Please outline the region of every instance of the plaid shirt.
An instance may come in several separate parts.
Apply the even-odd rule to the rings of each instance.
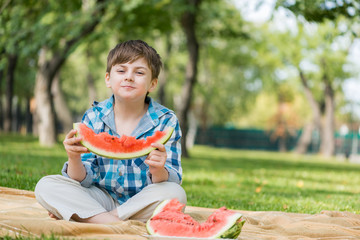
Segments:
[[[146,156],[141,157],[128,160],[114,160],[99,156],[93,153],[82,154],[82,160],[87,172],[85,179],[81,183],[82,186],[87,187],[94,185],[104,189],[116,200],[121,204],[126,201],[140,191],[146,186],[152,183],[151,176],[148,165],[144,163]],[[178,120],[174,112],[157,103],[148,97],[149,106],[147,111],[140,121],[138,125],[134,130],[131,135],[139,139],[145,138],[154,134],[155,131],[161,131],[169,127],[173,127],[174,131],[170,139],[165,145],[167,156],[165,167],[169,174],[168,181],[174,182],[181,184],[182,179],[181,156],[181,132]],[[113,108],[114,96],[100,103],[94,102],[93,108],[89,109],[84,115],[82,121],[96,133],[105,132],[115,136],[120,137],[116,131]],[[67,172],[67,162],[63,166],[62,174],[68,177]]]

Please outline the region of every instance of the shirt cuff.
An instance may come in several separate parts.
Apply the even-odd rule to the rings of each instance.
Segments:
[[[168,175],[168,180],[166,181],[170,182],[174,182],[180,184],[181,184],[181,180],[177,171],[170,167],[165,165],[165,169],[168,171],[169,177]]]
[[[165,165],[166,166],[164,166],[168,173],[168,180],[166,181],[170,182],[174,182],[180,184],[181,184],[181,181],[179,177],[178,178],[179,173],[178,175],[177,171],[173,170],[172,168]],[[152,184],[153,183],[152,180],[152,175],[149,170],[147,173],[147,182],[148,184]]]
[[[88,173],[91,172],[91,169],[89,165],[83,164],[86,170],[86,177],[79,183],[84,187],[90,187],[92,184],[92,179],[91,174]],[[68,162],[65,162],[62,169],[62,175],[69,178],[71,177],[67,174]]]

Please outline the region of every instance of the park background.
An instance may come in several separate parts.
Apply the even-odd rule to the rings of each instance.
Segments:
[[[190,204],[207,207],[219,207],[220,203],[236,209],[277,210],[313,213],[325,208],[358,212],[359,175],[360,167],[352,162],[358,162],[360,109],[359,87],[360,83],[359,2],[349,0],[279,1],[163,0],[84,0],[80,1],[32,0],[15,1],[1,0],[0,6],[0,136],[1,186],[32,190],[40,176],[58,173],[67,157],[61,145],[64,135],[91,105],[94,100],[105,100],[110,94],[104,83],[107,52],[119,42],[131,39],[143,39],[159,51],[164,63],[157,92],[151,95],[155,100],[176,111],[183,132],[184,186],[188,193]]]

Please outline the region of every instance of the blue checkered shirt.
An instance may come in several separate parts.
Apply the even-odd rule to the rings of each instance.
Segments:
[[[82,186],[87,187],[94,185],[104,189],[116,200],[121,204],[126,201],[140,191],[146,186],[152,183],[151,176],[148,165],[144,163],[146,156],[141,157],[128,160],[115,160],[99,156],[93,153],[82,154],[82,161],[86,169],[87,174],[85,178],[81,183]],[[138,139],[142,139],[152,135],[158,130],[162,131],[168,127],[173,127],[174,131],[170,139],[165,145],[167,156],[165,167],[169,174],[168,181],[174,182],[181,184],[182,179],[181,156],[181,132],[178,120],[174,112],[157,103],[148,97],[149,106],[147,111],[140,121],[138,125],[134,130],[131,135]],[[120,137],[116,131],[113,108],[114,98],[113,96],[102,102],[94,102],[93,107],[86,112],[83,117],[82,122],[94,130],[95,133],[106,132],[115,136]],[[63,166],[62,174],[68,177],[67,172],[67,162]]]

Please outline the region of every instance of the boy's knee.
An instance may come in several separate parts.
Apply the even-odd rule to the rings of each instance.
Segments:
[[[57,191],[58,188],[61,183],[65,177],[61,175],[48,175],[50,176],[45,176],[38,181],[35,188],[35,195],[37,199],[42,198],[43,195],[46,194],[50,194],[53,192]]]
[[[54,181],[53,176],[46,176],[42,178],[41,178],[36,185],[35,190],[35,195],[37,199],[40,198],[41,198],[42,194],[46,192],[46,193],[50,191],[49,190],[53,189],[53,185],[52,187]]]
[[[164,198],[160,200],[163,200],[171,199],[175,198],[178,199],[181,203],[185,204],[187,203],[187,199],[185,191],[179,184],[172,182],[165,182],[158,184],[163,188],[162,191],[164,193],[166,194],[161,194],[161,196]]]

